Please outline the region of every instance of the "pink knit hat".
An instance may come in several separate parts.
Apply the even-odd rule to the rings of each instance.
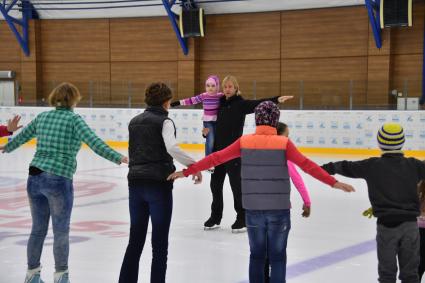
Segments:
[[[208,83],[214,83],[216,85],[217,91],[218,92],[219,92],[220,86],[219,80],[218,76],[214,75],[210,75],[205,82],[205,86]]]

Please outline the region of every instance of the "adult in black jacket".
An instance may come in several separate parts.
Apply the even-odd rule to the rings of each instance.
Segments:
[[[263,101],[270,100],[276,103],[282,103],[286,100],[292,98],[292,96],[285,96],[275,97],[257,100],[245,100],[240,95],[239,86],[235,77],[228,76],[223,79],[222,86],[224,95],[221,99],[217,117],[214,147],[214,151],[218,151],[225,148],[242,136],[245,120],[245,116],[254,112],[255,107]],[[210,185],[213,198],[211,208],[211,216],[204,224],[204,229],[208,230],[218,228],[221,222],[223,207],[223,186],[226,174],[228,174],[234,200],[234,208],[237,214],[236,220],[231,227],[233,232],[245,231],[245,214],[242,207],[241,184],[241,160],[238,158],[216,167],[211,177],[211,181]]]

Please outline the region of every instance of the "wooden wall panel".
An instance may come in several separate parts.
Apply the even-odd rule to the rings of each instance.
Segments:
[[[389,95],[390,91],[389,86],[390,88],[390,56],[369,56],[367,64],[368,64],[367,92],[367,96],[366,101],[369,106],[374,106],[385,105],[389,104],[390,100],[390,96]]]
[[[21,59],[20,47],[17,41],[12,32],[5,21],[1,19],[0,24],[0,62],[19,62]]]
[[[35,104],[39,105],[41,101],[37,101],[37,91],[42,91],[37,89],[40,85],[38,80],[42,78],[38,76],[37,64],[34,62],[21,62],[21,78],[19,81],[21,89],[20,94],[19,94],[25,104]],[[41,96],[39,100],[43,99]]]
[[[80,103],[81,106],[86,106],[90,104],[90,98],[97,106],[110,104],[110,63],[97,63],[83,64],[78,62],[76,63],[43,63],[43,91],[44,97],[47,97],[48,95],[55,86],[62,82],[69,82],[75,84],[79,89],[83,97],[82,101]]]
[[[351,56],[366,56],[368,44],[368,22],[367,13],[364,7],[349,7],[345,8],[339,8],[308,10],[292,11],[282,12],[282,58],[307,58],[328,57]]]
[[[270,12],[268,13],[238,14],[224,15],[208,15],[206,22],[206,37],[201,39],[200,53],[202,60],[245,60],[276,59],[280,58],[280,12]]]
[[[425,3],[422,1],[415,1],[413,4],[413,27],[395,28],[391,28],[391,36],[392,40],[391,53],[394,54],[423,54],[424,25]],[[420,61],[419,64],[423,64]]]
[[[311,107],[324,107],[337,108],[341,107],[345,108],[349,107],[350,80],[353,80],[353,105],[359,105],[364,104],[366,100],[367,57],[342,57],[340,58],[306,59],[291,59],[282,61],[282,95],[296,95],[295,99],[288,102],[288,105],[299,106],[299,102],[301,95],[300,81],[303,81],[303,94],[304,106]]]
[[[109,21],[106,19],[95,19],[93,20],[79,19],[77,20],[43,20],[41,26],[42,43],[41,45],[42,61],[47,62],[105,62],[109,61]]]
[[[177,60],[177,52],[182,52],[178,43],[176,36],[167,17],[159,17],[155,18],[121,19],[111,19],[111,61],[141,62],[144,61],[168,61]]]
[[[129,62],[123,63],[113,62],[111,65],[111,103],[114,105],[128,105],[128,97],[131,96],[131,105],[140,107],[144,102],[144,91],[147,85],[153,82],[160,81],[167,83],[171,88],[174,95],[177,90],[177,63],[172,61],[168,62],[157,62],[153,64],[150,62]]]
[[[236,77],[240,85],[240,89],[244,98],[249,99],[271,97],[280,95],[280,60],[257,60],[235,61],[237,60],[231,62],[227,61],[201,61],[200,68],[200,87],[203,88],[205,80],[209,75],[214,74],[218,75],[221,83],[226,75],[232,75]]]
[[[394,55],[392,58],[392,76],[391,89],[396,89],[400,92],[404,92],[405,81],[407,82],[408,94],[409,97],[420,97],[422,93],[422,63],[423,58],[422,54],[418,55]]]

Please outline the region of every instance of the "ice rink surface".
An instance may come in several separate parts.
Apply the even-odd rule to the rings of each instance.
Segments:
[[[336,176],[340,180],[352,184],[358,191],[350,194],[330,188],[300,171],[310,192],[312,203],[312,213],[309,219],[301,216],[302,201],[294,186],[291,193],[292,207],[291,213],[292,227],[289,235],[288,249],[287,283],[330,283],[334,282],[355,283],[377,282],[377,266],[375,236],[375,220],[363,217],[361,212],[370,206],[367,196],[366,183],[362,180],[352,179]],[[74,178],[75,199],[71,222],[70,277],[72,283],[108,283],[117,282],[121,264],[128,240],[129,224],[127,174],[127,166],[118,166],[97,156],[91,150],[83,149],[78,156],[78,168]],[[205,172],[203,184],[194,186],[189,178],[177,180],[174,186],[174,208],[171,226],[167,278],[168,283],[248,283],[249,246],[246,233],[232,234],[230,226],[235,220],[231,190],[227,178],[224,189],[224,213],[221,230],[203,231],[203,223],[209,217],[211,197],[209,186],[210,175]],[[26,267],[26,244],[31,225],[31,220],[26,193],[27,170],[35,148],[25,146],[10,154],[2,154],[0,164],[0,283],[19,283],[24,281]],[[48,283],[53,281],[54,264],[52,250],[52,232],[50,228],[42,258],[42,278]],[[151,254],[150,235],[141,259],[139,282],[149,282]],[[342,156],[310,155],[311,159],[321,164],[331,161],[345,159],[355,160],[365,158],[361,156]],[[201,151],[192,151],[192,155],[198,159],[203,156]]]

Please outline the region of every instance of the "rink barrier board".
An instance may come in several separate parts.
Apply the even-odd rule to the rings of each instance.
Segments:
[[[308,155],[312,155],[316,154],[321,155],[349,155],[372,156],[379,156],[382,152],[378,149],[359,149],[337,148],[319,148],[301,147],[297,147],[301,152]],[[205,149],[204,144],[180,144],[180,146],[183,150],[194,151],[204,151]],[[411,157],[421,158],[425,158],[425,151],[421,150],[406,150],[402,152],[404,152],[406,156]],[[128,142],[118,141],[105,141],[108,145],[116,149],[128,148]],[[35,138],[24,145],[27,146],[34,147],[36,143]],[[4,144],[7,142],[8,138],[0,138],[0,144]],[[83,144],[83,148],[87,148],[87,145]]]

